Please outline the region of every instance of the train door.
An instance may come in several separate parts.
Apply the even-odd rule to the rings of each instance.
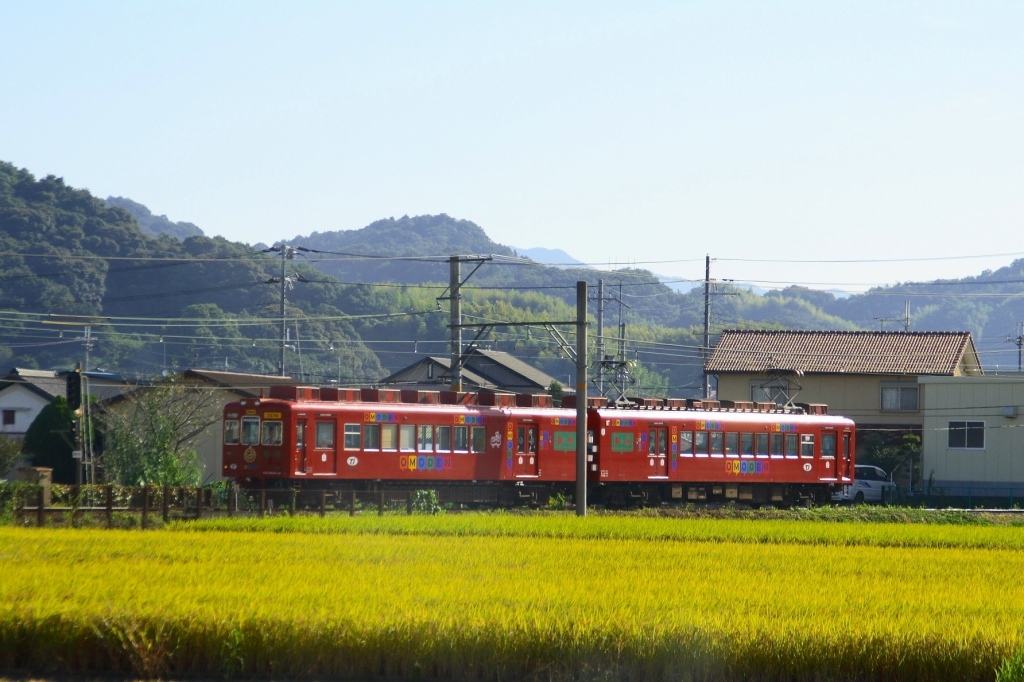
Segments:
[[[648,438],[648,478],[666,478],[668,475],[668,429],[664,426],[656,426],[649,429]]]
[[[519,423],[516,428],[516,450],[514,464],[514,475],[518,477],[534,477],[538,475],[539,466],[538,447],[538,426],[534,423]]]
[[[295,432],[295,451],[293,457],[293,462],[295,462],[295,469],[297,473],[304,473],[308,471],[308,464],[306,448],[306,421],[303,417],[296,421]]]
[[[336,473],[336,423],[332,420],[319,420],[315,421],[315,432],[313,436],[313,449],[311,467],[315,474],[331,474]]]
[[[852,434],[849,431],[842,433],[839,457],[836,465],[840,468],[837,472],[837,477],[843,477],[852,478],[853,472],[853,467],[850,460],[853,456],[853,449]]]

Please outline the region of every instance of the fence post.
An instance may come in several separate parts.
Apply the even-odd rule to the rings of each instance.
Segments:
[[[141,527],[144,531],[146,527],[148,517],[148,513],[150,497],[150,489],[148,485],[143,487],[143,503],[141,521]]]
[[[263,517],[265,516],[266,508],[266,488],[260,490],[260,516]]]
[[[297,490],[293,488],[291,491],[291,506],[290,513],[293,517],[295,515],[297,506]]]
[[[378,505],[378,515],[383,517],[385,509],[385,492],[381,491],[379,494]]]
[[[105,486],[105,492],[106,520],[108,529],[113,528],[113,487],[109,484]]]
[[[319,515],[321,518],[325,516],[326,506],[326,498],[327,494],[325,489],[322,489],[321,492],[320,506],[319,511]]]
[[[169,515],[170,501],[171,489],[168,485],[163,487],[162,512],[162,517],[165,524],[169,522]]]
[[[226,486],[227,500],[226,504],[227,508],[227,515],[230,519],[234,514],[234,500],[233,495],[234,487],[233,483],[230,483]]]
[[[76,484],[72,486],[71,495],[71,524],[73,528],[77,527],[77,521],[80,503],[80,486]]]
[[[44,524],[44,488],[40,486],[37,493],[37,526],[41,528]]]
[[[202,516],[203,498],[203,490],[201,487],[196,489],[196,520],[200,520]]]
[[[356,491],[352,491],[350,501],[349,512],[350,516],[354,516],[356,509]]]
[[[409,491],[407,495],[406,506],[406,510],[408,515],[412,515],[413,511],[413,492]]]

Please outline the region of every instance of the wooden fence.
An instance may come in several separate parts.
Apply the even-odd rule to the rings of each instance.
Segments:
[[[87,492],[74,485],[62,504],[49,504],[44,486],[38,486],[35,495],[24,496],[14,512],[18,524],[44,526],[48,517],[56,517],[75,526],[85,518],[98,519],[108,528],[114,528],[118,520],[126,517],[137,518],[139,528],[150,527],[156,515],[164,523],[174,520],[194,520],[206,517],[264,516],[280,512],[316,514],[322,517],[330,513],[355,513],[375,510],[381,516],[388,510],[397,511],[403,506],[406,514],[412,514],[416,506],[416,491],[340,491],[281,489],[243,489],[231,486],[222,489],[178,487],[135,487],[107,486],[90,486]]]

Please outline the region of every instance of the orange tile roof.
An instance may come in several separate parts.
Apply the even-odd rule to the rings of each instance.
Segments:
[[[835,331],[762,331],[728,330],[723,332],[706,365],[708,373],[764,373],[772,369],[818,373],[953,375],[969,348],[973,359],[977,358],[970,332],[857,332]]]

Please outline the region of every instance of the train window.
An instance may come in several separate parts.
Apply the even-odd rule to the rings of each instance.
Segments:
[[[850,434],[844,434],[843,439],[842,455],[845,460],[849,460],[851,451],[850,447],[851,443],[851,438]]]
[[[226,420],[224,423],[224,443],[230,445],[236,445],[239,441],[239,420]]]
[[[780,432],[779,434],[773,433],[771,436],[771,445],[770,452],[772,457],[782,457],[784,454],[784,436]]]
[[[463,426],[454,426],[454,450],[457,452],[469,452],[469,427]]]
[[[679,446],[681,456],[693,456],[693,431],[681,431],[679,434]]]
[[[667,455],[667,429],[663,428],[649,429],[648,439],[649,437],[649,455]]]
[[[734,457],[738,456],[739,452],[738,442],[739,438],[739,434],[735,432],[729,432],[725,434],[725,449],[727,457]]]
[[[344,450],[360,450],[360,443],[361,429],[359,424],[344,424]]]
[[[381,449],[385,451],[396,451],[398,448],[398,440],[397,425],[391,424],[386,424],[381,426]]]
[[[368,424],[364,426],[363,441],[364,450],[381,450],[381,426],[378,424]]]
[[[786,434],[785,439],[785,453],[786,457],[796,457],[798,454],[798,448],[799,438],[797,434]]]
[[[721,457],[724,453],[724,432],[710,432],[711,451],[711,455]]]
[[[417,449],[421,452],[433,452],[433,427],[429,425],[421,425],[417,427]]]
[[[401,425],[400,430],[400,450],[410,452],[415,450],[415,425]]]
[[[535,425],[527,428],[527,453],[537,454],[537,441],[538,429]]]
[[[800,436],[800,456],[806,458],[810,458],[814,456],[814,436],[811,434],[806,434]]]
[[[296,423],[296,448],[300,449],[304,448],[305,444],[305,435],[306,425],[305,421],[300,421]]]
[[[315,444],[317,449],[329,449],[334,447],[334,424],[327,422],[318,422],[316,425],[316,440]]]
[[[834,458],[836,453],[836,434],[832,433],[823,433],[821,439],[821,456],[824,458]]]
[[[740,436],[740,454],[744,457],[752,457],[754,453],[754,439],[752,433],[742,433]]]
[[[758,457],[765,458],[769,456],[769,434],[765,433],[756,433],[755,454]]]
[[[487,441],[486,436],[486,429],[482,426],[474,426],[471,431],[472,443],[472,451],[476,453],[481,453],[486,452]]]
[[[283,438],[283,423],[280,421],[263,421],[262,445],[281,445]]]
[[[708,432],[704,431],[695,431],[695,452],[698,457],[707,457],[709,453],[708,447],[709,441],[708,436]]]
[[[452,427],[448,426],[436,426],[437,451],[442,452],[450,452],[452,444],[451,437],[451,433]]]
[[[259,417],[242,417],[241,442],[242,445],[257,445],[259,442]]]

